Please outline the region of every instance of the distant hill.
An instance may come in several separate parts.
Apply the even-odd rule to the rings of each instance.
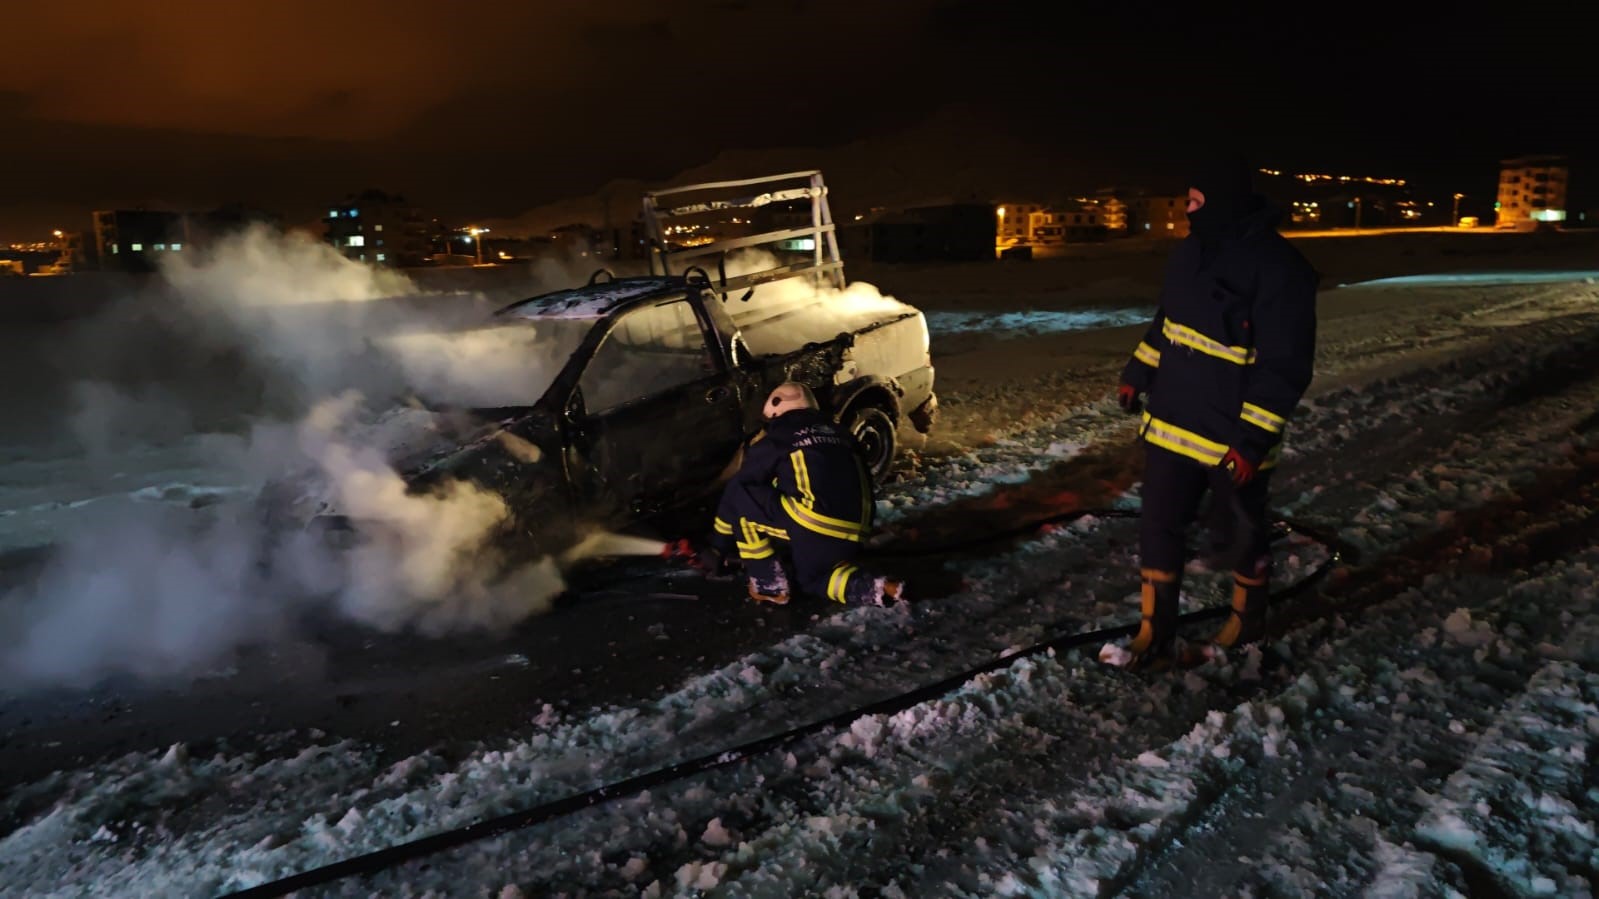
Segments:
[[[951,105],[911,129],[830,147],[725,150],[708,162],[656,183],[633,179],[616,179],[594,194],[552,202],[511,218],[487,223],[498,233],[518,236],[545,233],[564,224],[581,223],[604,225],[609,204],[611,224],[620,226],[636,217],[643,192],[673,185],[820,169],[828,183],[834,215],[842,221],[873,206],[899,207],[960,200],[994,201],[1053,200],[1088,193],[1120,174],[1105,164],[1070,162],[1072,147],[1042,147],[1007,135],[1009,129],[991,113],[968,105]],[[1085,122],[1083,145],[1089,148],[1103,125]]]

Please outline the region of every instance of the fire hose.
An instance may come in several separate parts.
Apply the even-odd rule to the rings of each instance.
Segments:
[[[367,875],[473,842],[524,829],[699,774],[732,766],[745,760],[833,729],[846,728],[861,717],[893,714],[950,693],[976,677],[1013,665],[1017,660],[1051,652],[1061,652],[1134,635],[1138,624],[1127,624],[1092,631],[1064,633],[1015,651],[1004,652],[987,662],[920,687],[784,731],[607,784],[577,794],[437,833],[226,894],[222,899],[253,899],[279,896],[350,877]],[[1271,594],[1271,605],[1281,604],[1312,589],[1342,562],[1358,563],[1358,551],[1336,535],[1287,518],[1278,518],[1276,536],[1299,535],[1325,548],[1329,555],[1298,580]],[[939,555],[1027,535],[1047,526],[1090,518],[1137,518],[1138,512],[1124,509],[1076,510],[1040,518],[1012,528],[933,547],[884,548],[884,555]],[[1223,605],[1193,611],[1179,616],[1179,627],[1227,616],[1230,607]]]

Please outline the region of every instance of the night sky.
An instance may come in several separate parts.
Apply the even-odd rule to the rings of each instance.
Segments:
[[[1536,4],[1425,21],[1385,15],[1397,6],[1279,5],[1248,13],[1213,13],[1192,2],[1180,12],[1131,2],[1083,13],[1064,3],[771,0],[706,0],[513,3],[379,0],[118,3],[34,3],[7,11],[7,48],[0,56],[0,240],[36,239],[51,227],[85,227],[88,209],[133,205],[203,208],[238,199],[277,211],[294,224],[349,192],[373,185],[394,190],[445,216],[505,217],[552,200],[590,193],[611,178],[661,179],[709,160],[723,149],[832,145],[911,127],[956,103],[984,111],[966,139],[979,142],[997,133],[1041,145],[1062,165],[1125,166],[1130,178],[1180,168],[1184,151],[1214,134],[1238,135],[1265,165],[1407,178],[1438,190],[1491,190],[1500,156],[1557,151],[1573,156],[1573,206],[1599,203],[1599,145],[1589,118],[1599,78],[1590,47],[1599,13],[1553,12]]]

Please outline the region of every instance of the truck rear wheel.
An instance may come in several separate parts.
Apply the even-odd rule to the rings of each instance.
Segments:
[[[881,407],[873,405],[861,405],[850,410],[846,417],[846,427],[860,445],[867,470],[874,483],[881,484],[886,478],[892,468],[897,449],[897,429],[893,418]]]

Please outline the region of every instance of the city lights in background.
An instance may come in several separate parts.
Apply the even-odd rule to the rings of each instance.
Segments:
[[[1307,183],[1329,182],[1342,183],[1361,183],[1385,186],[1403,187],[1407,185],[1406,179],[1380,178],[1361,176],[1336,175],[1309,173],[1299,173],[1286,176]],[[1275,177],[1281,177],[1285,174],[1280,170],[1259,168],[1260,173]]]

